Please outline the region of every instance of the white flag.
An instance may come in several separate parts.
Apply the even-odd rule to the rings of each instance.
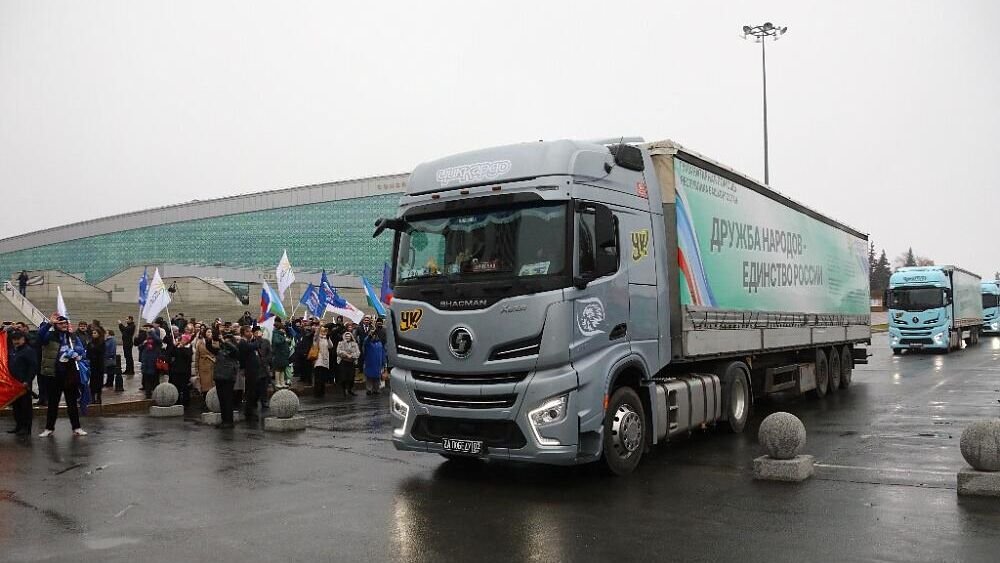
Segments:
[[[277,267],[276,272],[276,281],[277,279],[278,292],[282,300],[285,298],[286,291],[292,284],[296,280],[289,260],[287,254],[287,250],[285,250]]]
[[[153,322],[162,310],[167,307],[170,302],[169,293],[161,277],[157,268],[151,281],[148,288],[146,303],[142,310],[141,316],[148,322]]]
[[[57,301],[56,306],[58,315],[69,319],[69,317],[63,297],[60,286],[57,286]]]
[[[360,323],[364,316],[364,313],[344,299],[346,306],[344,307],[337,307],[328,303],[326,310],[336,315],[341,315],[349,319],[355,323]]]

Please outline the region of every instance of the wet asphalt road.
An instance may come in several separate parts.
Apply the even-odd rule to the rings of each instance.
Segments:
[[[871,364],[857,368],[851,388],[821,400],[757,404],[753,428],[740,437],[711,431],[653,451],[633,476],[615,479],[587,467],[565,468],[518,465],[462,466],[435,456],[396,452],[390,444],[386,397],[303,405],[310,426],[303,434],[275,435],[245,426],[226,432],[187,421],[128,416],[84,421],[91,435],[73,440],[61,418],[55,439],[19,441],[5,434],[0,439],[0,561],[382,561],[576,561],[597,560],[774,561],[1000,561],[1000,500],[957,498],[954,473],[964,465],[957,445],[962,428],[973,419],[1000,415],[1000,338],[987,338],[980,346],[946,356],[918,355],[893,358],[878,335]],[[752,481],[751,462],[757,456],[756,423],[775,409],[800,415],[810,433],[805,452],[817,456],[817,476],[801,485]]]

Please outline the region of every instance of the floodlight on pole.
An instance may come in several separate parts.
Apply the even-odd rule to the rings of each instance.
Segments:
[[[764,24],[756,26],[744,25],[742,29],[742,37],[745,39],[753,38],[753,41],[760,43],[762,50],[762,73],[763,95],[763,126],[764,148],[764,179],[765,185],[769,183],[768,140],[767,113],[766,59],[765,43],[767,39],[777,40],[787,32],[787,26],[776,26],[770,22],[765,22]]]

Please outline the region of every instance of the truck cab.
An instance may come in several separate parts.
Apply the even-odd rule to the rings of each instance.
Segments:
[[[394,441],[399,449],[479,454],[493,458],[570,464],[599,458],[605,402],[612,366],[635,363],[655,371],[661,354],[669,355],[669,340],[659,342],[658,276],[663,276],[652,239],[664,236],[662,220],[654,222],[651,215],[662,213],[658,193],[645,187],[643,153],[624,144],[617,157],[604,146],[569,141],[510,146],[468,153],[421,165],[414,170],[394,225],[394,295],[392,309],[392,410],[396,417]],[[641,437],[633,412],[624,412],[619,431],[622,448],[637,448]]]
[[[1000,333],[1000,282],[996,281],[985,281],[981,283],[981,289],[983,312],[983,323],[982,332],[986,333],[995,334]]]
[[[947,353],[961,347],[963,339],[970,344],[978,343],[978,336],[982,323],[979,293],[973,289],[979,287],[979,276],[951,266],[901,267],[891,275],[885,301],[888,305],[890,347],[895,355],[907,350],[930,349]]]

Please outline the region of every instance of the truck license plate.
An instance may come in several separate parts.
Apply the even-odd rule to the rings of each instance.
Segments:
[[[479,455],[484,453],[483,441],[444,438],[443,443],[443,449],[448,452],[472,455]]]

